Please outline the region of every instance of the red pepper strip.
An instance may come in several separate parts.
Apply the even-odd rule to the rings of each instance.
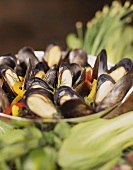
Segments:
[[[18,106],[20,108],[25,108],[25,106],[23,102],[19,102],[14,105]]]
[[[9,106],[2,112],[5,114],[9,114],[7,115],[11,114],[12,108],[11,104],[10,106]]]
[[[14,105],[11,105],[7,107],[3,112],[5,114],[9,114],[7,115],[11,114],[12,110],[12,106]],[[25,108],[25,106],[23,102],[19,102],[15,104],[13,104],[19,107],[20,108]]]

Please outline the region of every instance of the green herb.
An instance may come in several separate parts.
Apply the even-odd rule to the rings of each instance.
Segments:
[[[58,84],[57,88],[60,88],[58,87],[62,86],[66,85],[66,80],[61,80]]]
[[[89,106],[94,100],[93,98],[88,98],[88,96],[86,96],[85,95],[84,100]]]
[[[15,82],[20,82],[18,78],[13,77],[11,74],[7,73],[5,74],[9,75]]]
[[[97,11],[95,15],[92,20],[88,21],[86,30],[85,31],[85,35],[83,39],[79,34],[69,34],[66,39],[67,45],[69,49],[79,48],[83,48],[87,53],[92,55],[97,56],[102,49],[106,49],[108,56],[109,61],[113,63],[116,63],[123,58],[128,58],[132,59],[133,49],[133,5],[131,5],[129,1],[126,1],[124,5],[117,1],[113,1],[110,7],[106,5],[104,6],[102,11]]]
[[[49,86],[51,90],[47,90],[50,92],[53,94],[54,94],[56,89],[51,85],[49,85]]]
[[[5,122],[1,120],[0,121],[0,136],[11,130],[15,128],[15,126]]]

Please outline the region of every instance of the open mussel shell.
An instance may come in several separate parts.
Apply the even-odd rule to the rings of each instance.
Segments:
[[[70,65],[70,69],[71,69],[73,75],[72,82],[72,86],[73,86],[81,74],[82,70],[82,68],[79,64],[75,63],[71,63]]]
[[[16,94],[13,88],[13,87],[15,83],[20,81],[19,78],[14,70],[10,67],[6,65],[1,65],[0,68],[0,73],[3,80],[3,88],[8,95],[8,97],[11,101],[16,95]]]
[[[130,73],[133,69],[133,64],[132,60],[129,59],[129,58],[125,58],[121,60],[114,66],[109,70],[108,69],[108,74],[116,81],[117,81],[122,77],[128,73]]]
[[[70,66],[68,63],[62,62],[64,63],[61,63],[59,67],[58,80],[58,86],[62,86],[63,85],[67,86],[72,87],[72,78],[73,76],[71,71]]]
[[[61,87],[57,88],[54,94],[54,101],[55,105],[59,106],[63,104],[65,102],[71,99],[79,99],[83,101],[83,98],[79,95],[71,88],[67,86],[59,86]]]
[[[111,107],[116,104],[120,102],[126,95],[132,86],[133,85],[132,82],[132,76],[130,74],[126,74],[126,75],[122,77],[119,81],[117,81],[112,89],[111,91],[110,89],[110,91],[105,98],[98,103],[97,104],[96,108],[96,112],[98,112],[102,110],[109,109],[107,108]],[[106,90],[105,87],[104,90]]]
[[[34,114],[38,117],[45,118],[52,118],[58,114],[57,110],[53,103],[53,97],[52,93],[51,93],[44,89],[40,88],[34,88],[36,89],[31,89],[26,92],[23,98],[23,100],[25,104],[26,108],[30,113]]]
[[[106,74],[101,74],[103,75],[100,75],[97,81],[97,84],[95,98],[95,103],[94,101],[95,105],[96,105],[100,104],[105,97],[106,99],[106,97],[110,92],[113,88],[115,84],[115,83],[114,79],[110,76]]]
[[[44,79],[46,73],[49,69],[49,68],[46,62],[45,61],[43,62],[36,63],[38,64],[35,66],[34,72],[34,76],[37,77]]]
[[[55,44],[50,44],[46,49],[45,55],[45,59],[47,62],[49,67],[52,67],[54,65],[58,65],[62,58],[62,51],[60,46]]]

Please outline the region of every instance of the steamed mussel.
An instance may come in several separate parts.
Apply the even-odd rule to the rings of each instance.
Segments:
[[[46,49],[44,56],[40,58],[36,56],[33,48],[29,47],[24,47],[18,51],[17,56],[9,55],[4,56],[4,55],[0,57],[0,80],[1,95],[3,95],[1,102],[1,112],[4,112],[6,114],[11,114],[14,116],[19,116],[31,118],[42,118],[47,119],[56,118],[72,118],[90,115],[107,109],[117,104],[122,101],[122,100],[133,85],[132,73],[133,69],[133,64],[132,60],[125,58],[115,65],[109,68],[107,62],[107,53],[104,49],[98,54],[93,67],[88,61],[87,55],[83,49],[78,49],[72,50],[67,53],[62,52],[61,47],[56,44],[50,44]],[[12,108],[13,106],[17,107],[17,113],[12,109],[7,113],[8,107]]]

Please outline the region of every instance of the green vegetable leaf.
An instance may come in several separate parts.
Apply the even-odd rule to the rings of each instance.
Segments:
[[[8,131],[14,129],[14,126],[5,122],[1,120],[0,121],[0,136],[4,134]]]

